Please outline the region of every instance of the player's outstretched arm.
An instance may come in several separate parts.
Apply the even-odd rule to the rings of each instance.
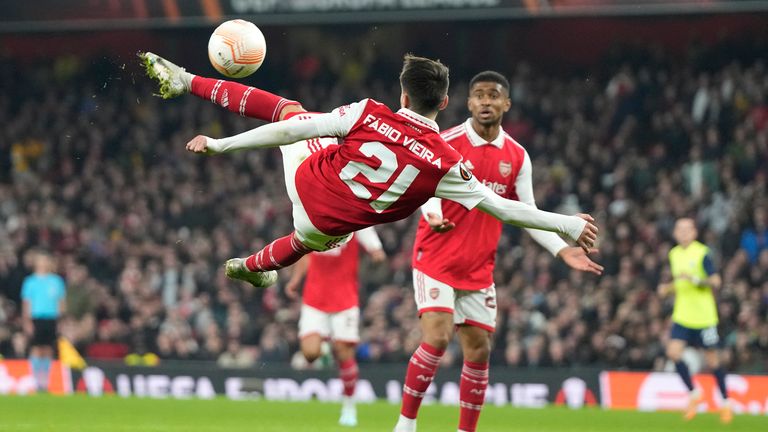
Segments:
[[[318,138],[324,135],[318,134],[317,127],[311,121],[288,120],[262,126],[231,137],[216,139],[201,135],[197,136],[187,143],[186,149],[192,152],[199,153],[214,154],[229,153],[241,150],[260,148],[268,148],[286,145],[310,138]]]
[[[592,224],[593,219],[590,215],[581,214],[573,216],[567,216],[540,210],[532,206],[516,201],[504,199],[482,184],[461,164],[456,164],[442,178],[436,190],[435,195],[440,198],[453,200],[461,204],[468,209],[477,208],[506,223],[526,228],[539,229],[561,233],[576,241],[587,253],[594,245],[597,237],[598,228]]]
[[[287,120],[269,124],[253,129],[231,137],[216,139],[199,135],[187,143],[186,147],[190,152],[212,154],[227,153],[245,149],[277,147],[294,143],[305,139],[325,137],[342,137],[346,136],[358,119],[367,103],[367,99],[359,102],[335,109],[331,113],[315,114],[302,119],[303,116],[295,116]]]
[[[598,230],[596,226],[591,223],[595,220],[587,214],[580,214],[569,216],[543,211],[517,201],[504,199],[493,192],[485,186],[480,185],[487,190],[484,199],[477,204],[478,209],[491,215],[505,223],[520,226],[526,228],[532,228],[561,233],[576,241],[579,246],[587,252],[593,247],[596,241]]]
[[[579,247],[570,247],[557,233],[527,228],[525,229],[535,241],[553,255],[560,258],[570,267],[577,270],[590,272],[599,275],[603,272],[603,267],[591,260],[589,254],[598,252],[597,249],[585,250]],[[519,201],[534,207],[536,206],[533,190],[532,179],[532,164],[528,153],[524,151],[524,157],[522,165],[515,180],[515,188]]]
[[[300,103],[260,89],[235,82],[219,79],[208,78],[191,74],[183,68],[156,54],[150,52],[138,53],[149,77],[156,81],[159,85],[158,94],[161,98],[167,99],[190,93],[200,98],[219,105],[242,116],[254,118],[270,122],[282,121],[289,114],[297,112],[306,112]]]

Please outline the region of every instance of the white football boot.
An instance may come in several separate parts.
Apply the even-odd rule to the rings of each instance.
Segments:
[[[273,285],[277,282],[278,276],[277,272],[273,270],[264,272],[252,272],[246,267],[244,258],[231,258],[225,264],[225,273],[227,277],[247,282],[258,288],[265,288]]]
[[[355,401],[348,397],[344,397],[342,401],[342,407],[341,414],[339,420],[339,425],[349,427],[353,427],[357,426],[357,415]]]
[[[159,90],[158,96],[167,99],[173,98],[190,92],[192,79],[195,76],[185,71],[185,69],[151,52],[143,52],[138,54],[144,65],[147,73],[149,77],[158,82],[159,86]]]

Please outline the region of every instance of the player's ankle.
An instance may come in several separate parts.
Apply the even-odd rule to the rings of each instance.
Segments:
[[[197,76],[193,74],[186,71],[182,69],[179,75],[179,78],[183,85],[186,92],[187,93],[191,92],[192,86],[192,80]]]

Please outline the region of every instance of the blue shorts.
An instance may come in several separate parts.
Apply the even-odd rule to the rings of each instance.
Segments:
[[[717,330],[717,326],[714,326],[698,329],[691,328],[683,326],[677,323],[673,323],[670,334],[671,339],[676,339],[685,341],[689,346],[696,347],[700,347],[708,349],[715,349],[720,347],[720,338]]]

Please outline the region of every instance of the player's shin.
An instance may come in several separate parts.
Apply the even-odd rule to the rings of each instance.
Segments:
[[[358,378],[358,366],[355,357],[339,362],[339,375],[343,385],[343,395],[347,398],[352,399],[353,397]]]
[[[485,398],[486,391],[488,384],[488,362],[481,363],[465,361],[462,370],[460,382],[460,407],[459,430],[465,432],[473,432],[476,430],[478,421]]]
[[[675,361],[675,367],[677,372],[686,386],[688,388],[689,392],[694,390],[694,388],[689,369],[686,363],[681,360]]]
[[[358,368],[356,359],[353,357],[339,362],[339,375],[343,385],[342,412],[338,423],[343,426],[357,426],[357,418],[354,397],[354,393],[358,378]]]
[[[260,251],[246,258],[245,263],[246,267],[252,272],[263,272],[280,269],[293,264],[303,256],[313,251],[299,241],[294,233],[275,240]]]
[[[401,421],[407,423],[406,419],[415,419],[426,391],[433,379],[438,367],[440,359],[444,353],[444,350],[438,349],[426,343],[422,343],[410,359],[406,374],[405,383],[403,389],[403,395],[401,411]],[[396,427],[396,430],[407,430]]]
[[[269,122],[281,121],[281,113],[285,107],[293,105],[300,105],[299,103],[257,88],[233,82],[196,76],[192,80],[191,93],[203,99],[208,100],[243,116],[260,119]]]

